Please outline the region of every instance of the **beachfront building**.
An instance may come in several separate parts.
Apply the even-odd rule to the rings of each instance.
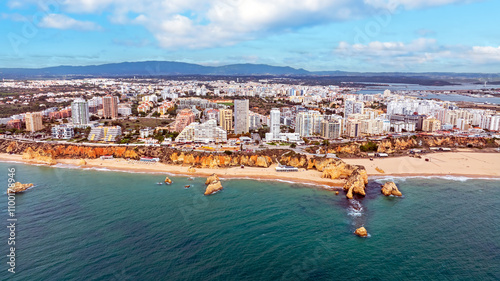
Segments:
[[[191,109],[183,109],[178,112],[178,113],[176,118],[174,127],[174,131],[179,132],[183,131],[184,128],[190,124],[195,121],[195,115]]]
[[[336,119],[330,120],[326,120],[326,119],[321,121],[321,128],[320,133],[323,138],[331,139],[335,139],[340,138],[342,125],[340,120]]]
[[[62,125],[56,125],[51,128],[51,132],[52,138],[59,139],[70,139],[74,137],[74,130],[73,126],[65,124],[60,124]]]
[[[217,126],[217,121],[212,119],[202,123],[194,122],[185,127],[175,140],[177,142],[185,143],[188,142],[197,142],[206,143],[213,142],[217,143],[222,142],[227,142],[227,132],[221,128]]]
[[[35,132],[43,129],[42,118],[42,113],[38,112],[30,113],[30,112],[25,114],[25,118],[26,130],[31,132]]]
[[[321,130],[321,121],[324,119],[320,112],[312,110],[306,111],[298,112],[296,118],[296,127],[295,132],[299,133],[303,137],[308,137],[314,134],[319,134]]]
[[[273,108],[270,113],[270,132],[265,134],[266,138],[266,142],[270,142],[281,139],[280,138],[280,110],[277,108]]]
[[[234,133],[237,134],[241,134],[248,133],[249,131],[249,100],[234,100]]]
[[[88,138],[89,141],[99,141],[114,142],[118,136],[121,136],[122,132],[120,126],[99,126],[91,129]]]
[[[103,97],[103,117],[106,118],[116,119],[118,116],[118,97],[110,95],[106,95],[108,96]]]
[[[219,112],[219,123],[223,130],[224,130],[227,132],[232,131],[233,127],[233,111],[230,109],[220,109]]]
[[[441,122],[435,118],[428,118],[424,120],[423,121],[422,131],[429,132],[435,132],[441,129]]]
[[[78,98],[72,102],[71,106],[72,116],[72,120],[73,124],[78,125],[82,125],[89,124],[89,116],[90,118],[89,109],[89,105],[84,99]]]

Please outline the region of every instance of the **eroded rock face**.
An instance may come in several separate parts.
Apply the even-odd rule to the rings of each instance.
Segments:
[[[28,160],[31,162],[39,163],[41,164],[54,165],[57,163],[56,161],[51,154],[47,153],[43,150],[39,149],[35,151],[29,147],[23,152],[22,157],[24,160]]]
[[[357,230],[353,233],[361,237],[366,237],[368,236],[368,232],[367,231],[364,227],[359,227],[361,228],[355,229]]]
[[[385,196],[391,196],[389,195],[398,196],[402,196],[402,194],[398,189],[395,183],[393,182],[387,182],[382,186],[381,191]]]
[[[222,185],[217,175],[216,174],[212,174],[212,175],[208,177],[205,183],[207,186],[206,190],[204,194],[207,195],[209,195],[219,191],[223,189]]]
[[[343,187],[344,191],[346,191],[346,197],[351,200],[354,196],[354,194],[357,194],[361,196],[365,196],[366,195],[365,190],[365,186],[367,182],[366,170],[363,168],[358,168],[348,177]]]
[[[165,183],[170,184],[172,183],[172,180],[168,178],[170,177],[167,176],[164,181]]]
[[[18,193],[23,192],[34,185],[32,183],[24,184],[23,184],[19,182],[15,182],[13,187],[9,187],[7,190],[7,193]]]

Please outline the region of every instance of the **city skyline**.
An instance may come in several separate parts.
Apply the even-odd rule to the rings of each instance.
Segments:
[[[0,41],[2,67],[43,67],[61,65],[87,65],[131,61],[160,60],[177,61],[215,66],[236,63],[258,63],[306,69],[310,71],[335,70],[367,72],[437,72],[442,71],[465,72],[498,72],[500,64],[500,46],[495,13],[500,7],[499,1],[463,1],[459,0],[417,1],[396,0],[392,1],[314,1],[291,3],[280,2],[268,3],[256,0],[237,1],[231,4],[221,1],[147,1],[138,3],[122,0],[92,1],[88,0],[70,1],[45,0],[41,1],[11,1],[0,4],[0,33],[5,40]]]

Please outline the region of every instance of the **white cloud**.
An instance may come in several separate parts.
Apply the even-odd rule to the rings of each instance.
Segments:
[[[473,61],[479,63],[481,63],[500,62],[500,46],[498,47],[484,46],[473,46],[471,51],[468,53],[470,57],[469,58]]]
[[[79,21],[65,15],[59,14],[49,14],[43,18],[38,25],[44,28],[64,29],[85,30],[83,31],[96,30],[100,30],[101,28],[100,26],[92,22],[88,21]]]
[[[409,43],[397,42],[381,42],[377,41],[371,42],[367,44],[354,44],[352,45],[346,42],[340,42],[339,45],[335,51],[338,53],[354,54],[366,56],[398,56],[405,55],[417,52],[428,52],[436,49],[436,40],[428,38],[419,38]]]
[[[204,48],[230,44],[296,28],[324,23],[354,19],[372,15],[383,9],[414,9],[456,3],[470,2],[472,0],[271,0],[145,0],[141,1],[131,0],[61,0],[62,4],[62,10],[73,13],[96,13],[111,12],[110,21],[117,24],[127,24],[136,23],[144,26],[155,36],[162,47],[171,49],[180,48]]]

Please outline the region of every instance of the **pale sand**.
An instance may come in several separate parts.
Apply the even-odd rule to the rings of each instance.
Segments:
[[[405,176],[448,175],[459,176],[482,177],[490,177],[495,178],[500,177],[500,153],[485,153],[463,152],[444,152],[440,153],[423,154],[421,159],[410,157],[409,156],[389,158],[374,158],[373,162],[368,159],[343,159],[346,163],[365,166],[366,170],[369,175],[384,175]],[[377,167],[383,170],[386,174],[376,171]],[[425,162],[425,158],[430,158],[429,162]]]
[[[434,153],[425,155],[420,159],[407,156],[390,158],[375,158],[372,162],[368,159],[343,159],[346,163],[365,166],[369,176],[427,176],[436,175],[440,176],[447,175],[459,176],[500,178],[500,153],[447,152],[445,153]],[[310,184],[322,188],[338,188],[343,185],[344,180],[322,179],[320,171],[302,169],[298,172],[276,172],[273,166],[266,168],[248,167],[242,168],[236,167],[221,169],[197,168],[195,173],[187,173],[188,166],[170,165],[159,163],[152,164],[140,163],[136,161],[127,161],[123,159],[104,160],[98,159],[86,159],[87,165],[80,168],[104,168],[117,171],[141,172],[190,176],[195,177],[205,177],[215,173],[222,178],[246,178],[268,180],[279,180]],[[0,153],[0,161],[13,161],[27,163],[34,163],[23,159],[21,155],[12,155]],[[69,165],[78,166],[80,159],[58,159],[57,163]],[[379,173],[376,168],[382,169],[385,173]],[[424,158],[429,158],[431,162],[426,162]],[[158,181],[164,178],[159,176]]]
[[[205,168],[195,168],[196,173],[188,173],[189,166],[171,165],[160,163],[141,163],[137,161],[128,161],[124,159],[103,160],[99,159],[86,159],[87,164],[80,168],[104,168],[115,171],[157,173],[164,174],[156,179],[161,182],[166,174],[179,175],[183,175],[191,177],[206,177],[215,173],[221,178],[238,178],[242,179],[246,178],[266,180],[280,180],[300,183],[311,184],[320,188],[326,188],[339,189],[345,182],[341,179],[337,180],[325,179],[321,178],[321,172],[314,170],[299,169],[299,172],[275,172],[275,164],[268,168],[248,167],[243,168],[237,167],[213,169]],[[26,163],[30,164],[35,162],[22,159],[22,155],[12,155],[0,153],[0,161],[13,161]],[[57,164],[64,164],[68,165],[79,166],[80,159],[57,159]]]

